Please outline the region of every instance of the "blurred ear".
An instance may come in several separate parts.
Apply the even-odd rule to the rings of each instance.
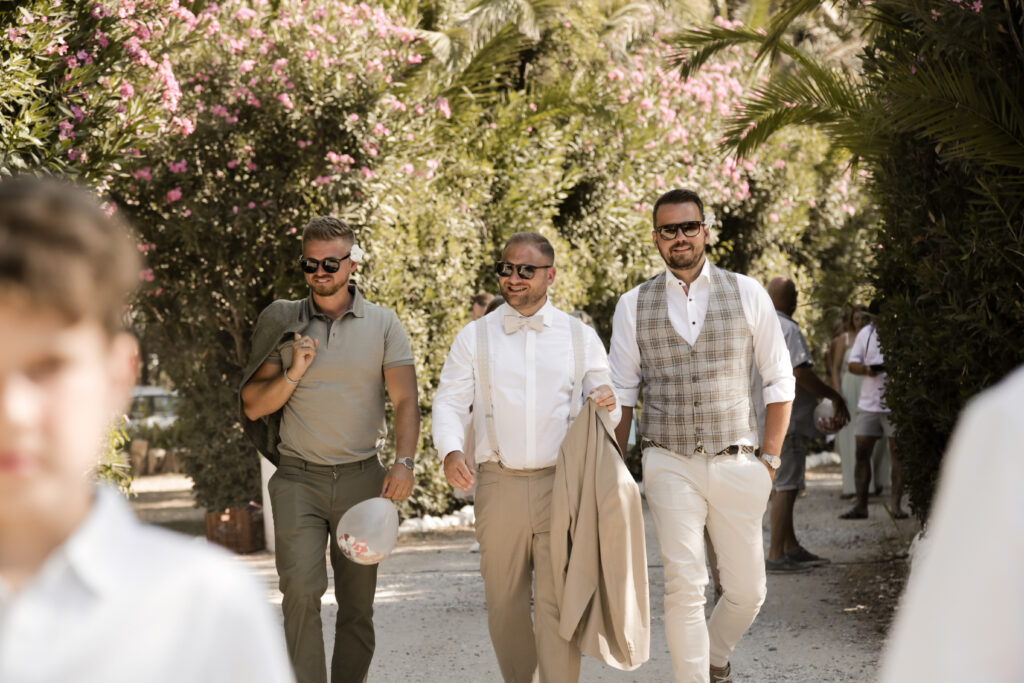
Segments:
[[[557,267],[553,266],[547,270],[547,277],[549,286],[554,282],[557,271]]]
[[[112,409],[116,414],[126,413],[129,406],[132,390],[137,380],[140,358],[140,351],[138,342],[135,336],[126,332],[120,332],[114,336],[110,344],[108,380],[111,386]]]

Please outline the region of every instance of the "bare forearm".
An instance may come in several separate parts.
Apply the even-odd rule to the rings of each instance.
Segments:
[[[761,445],[762,453],[776,455],[780,454],[790,418],[792,401],[768,403],[766,407],[764,437]]]
[[[631,427],[633,416],[633,406],[621,406],[621,417],[619,422],[615,429],[615,437],[620,449],[621,453],[626,454],[628,439]]]
[[[850,362],[848,365],[849,372],[856,375],[871,375],[872,373],[871,369],[867,365],[860,363],[854,362]]]
[[[795,382],[818,398],[828,398],[834,401],[838,401],[841,397],[833,387],[825,383],[819,378],[815,372],[808,367],[799,367],[794,369]]]
[[[415,458],[419,439],[420,415],[418,401],[414,397],[402,400],[395,407],[396,457],[401,458],[406,457]]]
[[[274,413],[282,408],[294,392],[297,385],[286,380],[283,372],[277,376],[266,379],[252,380],[242,389],[241,396],[244,410],[247,417],[252,421]]]

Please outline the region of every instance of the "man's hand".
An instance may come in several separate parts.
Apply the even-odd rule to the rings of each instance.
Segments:
[[[589,397],[599,406],[604,407],[610,412],[614,410],[616,406],[616,398],[612,387],[605,385],[601,385],[590,392]]]
[[[471,458],[461,451],[453,451],[446,456],[443,467],[446,478],[450,485],[457,489],[467,490],[471,488],[475,479],[475,460]]]
[[[380,496],[382,497],[397,501],[407,499],[411,494],[414,482],[414,474],[405,465],[398,463],[394,463],[390,468],[385,478]]]
[[[294,333],[294,340],[292,344],[293,357],[291,366],[287,371],[287,376],[293,381],[300,379],[311,364],[316,355],[319,341],[307,336],[301,336],[297,333]]]
[[[776,474],[776,469],[772,467],[767,461],[762,458],[758,457],[758,459],[764,467],[768,470],[772,482],[773,484]]]
[[[837,394],[833,399],[834,408],[833,417],[840,420],[841,424],[845,425],[849,423],[851,419],[851,416],[844,398],[841,395]]]

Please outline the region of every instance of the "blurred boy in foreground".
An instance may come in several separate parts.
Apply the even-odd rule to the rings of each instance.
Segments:
[[[138,252],[123,225],[105,215],[91,197],[67,184],[30,178],[0,180],[0,679],[6,683],[36,682],[199,681],[292,681],[282,637],[258,584],[224,555],[185,537],[139,524],[119,494],[95,485],[91,474],[113,418],[124,411],[135,379],[137,348],[134,338],[121,330],[122,305],[138,280]]]

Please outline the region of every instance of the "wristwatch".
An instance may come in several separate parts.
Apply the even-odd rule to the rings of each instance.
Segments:
[[[773,469],[777,469],[781,464],[781,457],[778,455],[763,454],[759,457],[765,462]]]
[[[404,457],[402,458],[396,458],[395,463],[401,464],[408,468],[410,471],[414,471],[414,460],[409,457]]]

